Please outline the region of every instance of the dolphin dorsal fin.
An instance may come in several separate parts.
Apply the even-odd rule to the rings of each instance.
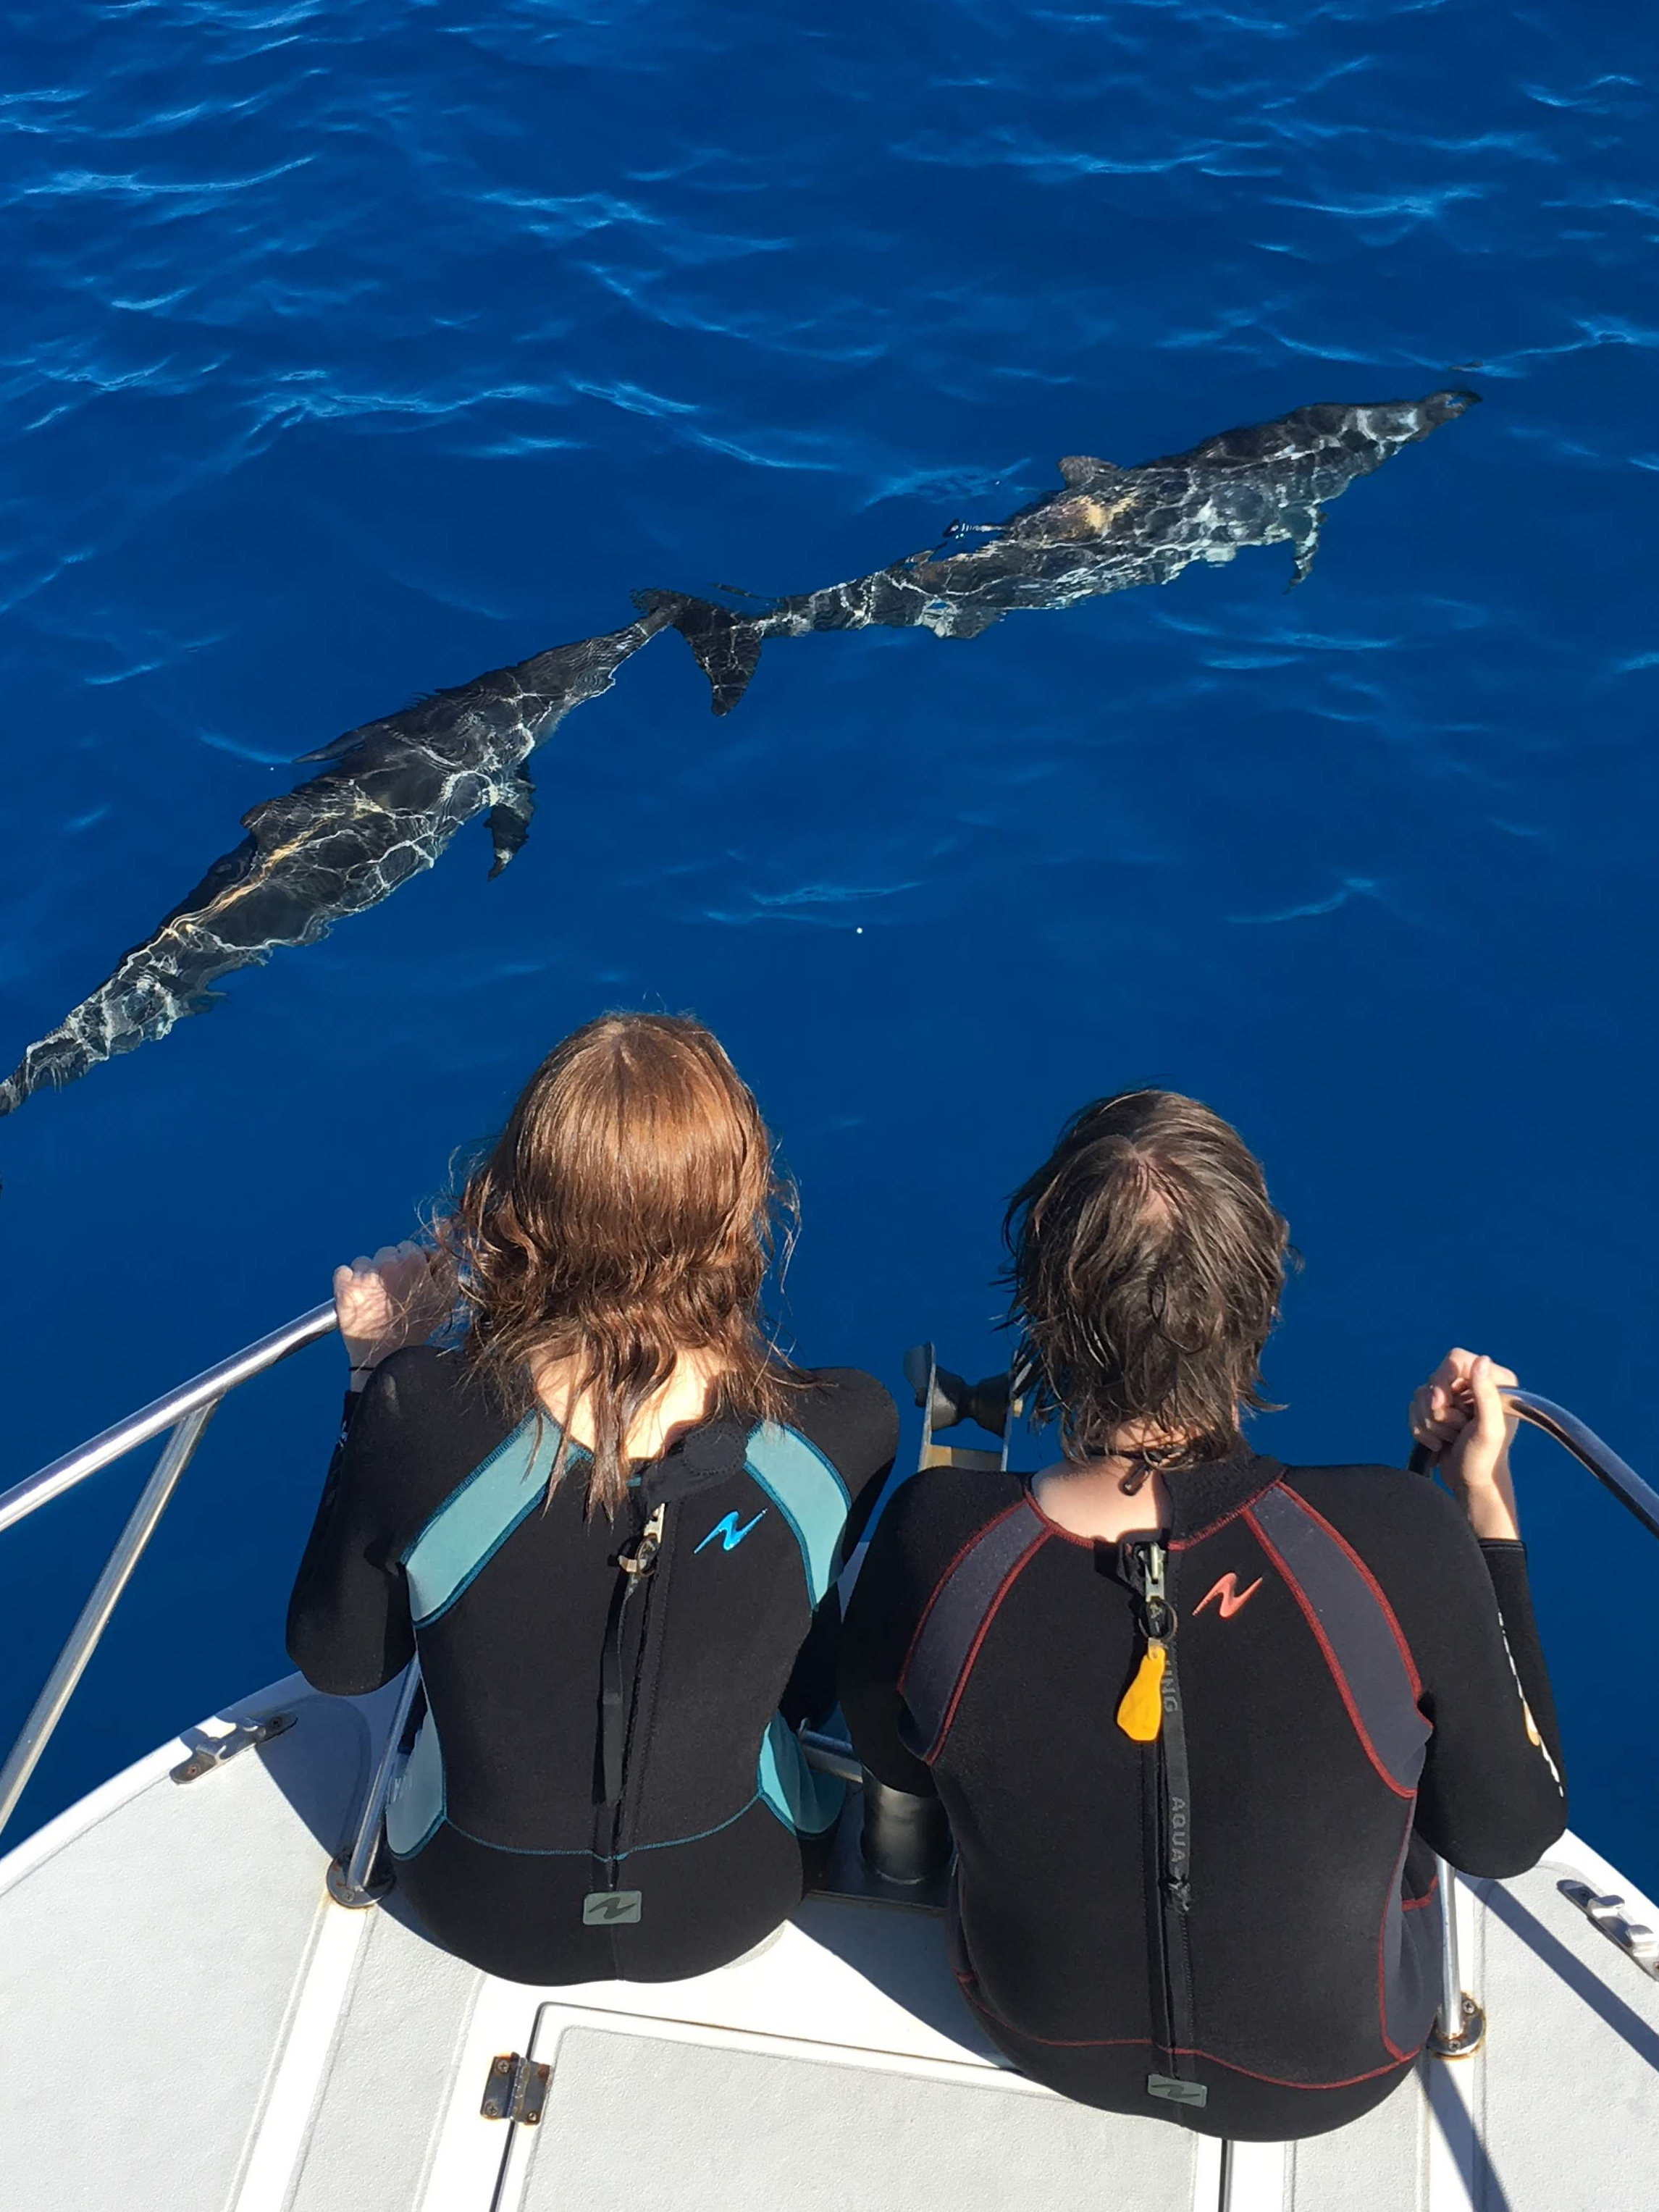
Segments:
[[[1085,455],[1068,455],[1060,459],[1057,465],[1060,476],[1068,488],[1075,489],[1091,483],[1112,480],[1126,473],[1121,467],[1098,457]]]

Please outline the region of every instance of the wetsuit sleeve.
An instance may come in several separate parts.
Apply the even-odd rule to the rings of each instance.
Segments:
[[[871,1511],[892,1468],[898,1437],[898,1415],[892,1396],[875,1377],[859,1370],[820,1370],[818,1381],[828,1387],[813,1407],[807,1430],[816,1445],[835,1465],[850,1503],[841,1540],[841,1556],[848,1557],[862,1537]]]
[[[383,1686],[406,1665],[416,1650],[406,1581],[398,1558],[398,1539],[386,1506],[395,1497],[399,1465],[410,1456],[407,1423],[399,1417],[395,1379],[382,1368],[347,1409],[347,1417],[327,1474],[320,1503],[289,1601],[287,1626],[288,1654],[314,1688],[332,1695],[361,1695]]]
[[[1533,1610],[1525,1544],[1520,1541],[1481,1540],[1480,1546],[1491,1580],[1506,1642],[1523,1695],[1546,1749],[1559,1773],[1564,1771],[1559,1729],[1553,1690]]]
[[[807,1637],[799,1650],[779,1708],[788,1728],[818,1727],[830,1717],[836,1701],[839,1648],[842,1626],[839,1592],[833,1587],[815,1612]]]
[[[1416,1826],[1423,1838],[1464,1873],[1502,1879],[1533,1866],[1565,1828],[1566,1807],[1554,1703],[1532,1611],[1522,1545],[1478,1543],[1462,1512],[1446,1494],[1435,1489],[1425,1497],[1427,1540],[1408,1637],[1423,1679],[1422,1709],[1433,1725],[1419,1795]]]
[[[931,1770],[900,1741],[899,1726],[903,1709],[897,1686],[914,1633],[929,1598],[934,1577],[921,1553],[934,1547],[917,1542],[925,1517],[927,1480],[920,1476],[905,1484],[891,1498],[872,1538],[848,1606],[842,1646],[841,1700],[854,1749],[864,1765],[882,1783],[915,1796],[935,1795]]]
[[[848,1557],[860,1540],[872,1510],[891,1469],[897,1442],[898,1418],[892,1397],[873,1376],[856,1370],[823,1370],[818,1379],[830,1388],[812,1410],[812,1438],[835,1463],[851,1504],[839,1547],[842,1559]],[[836,1702],[842,1612],[838,1590],[833,1586],[817,1607],[807,1636],[798,1655],[780,1710],[791,1728],[819,1724],[829,1717]]]

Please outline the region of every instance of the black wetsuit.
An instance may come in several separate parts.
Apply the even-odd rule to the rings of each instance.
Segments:
[[[897,1419],[886,1391],[858,1370],[827,1370],[791,1401],[790,1427],[714,1420],[688,1433],[643,1472],[614,1522],[585,1513],[585,1453],[549,1497],[546,1479],[558,1432],[550,1420],[516,1418],[457,1354],[421,1346],[386,1358],[350,1412],[289,1604],[289,1650],[312,1684],[329,1693],[362,1694],[389,1680],[417,1650],[429,1708],[388,1811],[400,1893],[434,1940],[493,1974],[537,1983],[681,1978],[728,1963],[781,1923],[803,1893],[803,1851],[835,1821],[840,1786],[806,1769],[792,1729],[834,1704],[834,1581],[842,1543],[860,1526],[894,1452]]]
[[[1434,1850],[1473,1875],[1510,1875],[1531,1866],[1565,1825],[1557,1728],[1519,1544],[1478,1544],[1456,1504],[1429,1480],[1375,1468],[1286,1468],[1241,1448],[1229,1462],[1169,1477],[1172,1520],[1161,1565],[1172,1613],[1156,1741],[1132,1741],[1116,1716],[1146,1652],[1148,1550],[1074,1537],[1042,1516],[1018,1477],[939,1468],[903,1485],[882,1516],[850,1603],[842,1649],[842,1703],[860,1757],[888,1785],[944,1801],[958,1850],[951,1937],[959,1983],[988,2033],[1022,2070],[1075,2100],[1244,2140],[1294,2139],[1343,2124],[1382,2100],[1422,2046],[1439,1996]]]

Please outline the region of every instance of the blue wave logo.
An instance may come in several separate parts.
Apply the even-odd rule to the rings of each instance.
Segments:
[[[765,1516],[767,1509],[763,1509],[743,1526],[738,1526],[738,1515],[735,1510],[728,1512],[708,1532],[695,1548],[694,1556],[719,1537],[724,1551],[728,1553],[737,1547]]]

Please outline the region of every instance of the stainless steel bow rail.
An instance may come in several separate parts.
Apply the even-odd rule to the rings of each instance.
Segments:
[[[1652,1535],[1659,1536],[1659,1494],[1577,1417],[1552,1401],[1519,1387],[1503,1390],[1511,1412],[1553,1437],[1583,1465]],[[1428,2046],[1436,2055],[1447,2059],[1468,2057],[1479,2048],[1486,2033],[1485,2011],[1462,1986],[1455,1870],[1445,1858],[1437,1860],[1442,1911],[1442,1999]],[[1650,1929],[1620,1921],[1629,1938],[1623,1946],[1642,1965],[1656,1942]],[[1425,1472],[1432,1462],[1420,1447],[1412,1456],[1412,1468]],[[1613,1906],[1623,1905],[1622,1898],[1595,1900]],[[1566,1895],[1583,1885],[1561,1884]]]
[[[1,1533],[122,1456],[166,1431],[171,1431],[156,1465],[0,1771],[0,1830],[9,1819],[217,1405],[228,1392],[337,1327],[332,1303],[318,1306],[154,1401],[0,1496]]]

